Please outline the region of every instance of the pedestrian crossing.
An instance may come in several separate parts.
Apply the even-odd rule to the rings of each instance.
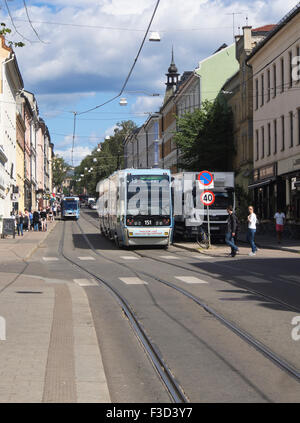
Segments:
[[[175,276],[175,278],[185,283],[192,284],[207,284],[208,282],[203,280],[196,277],[190,276]]]

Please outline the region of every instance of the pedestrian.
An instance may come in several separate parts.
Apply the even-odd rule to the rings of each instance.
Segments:
[[[54,216],[53,220],[55,220],[57,213],[57,205],[58,204],[54,203],[53,208],[53,216]]]
[[[33,214],[30,210],[29,212],[29,216],[30,226],[30,231],[34,230],[33,229]]]
[[[38,231],[39,230],[40,214],[38,210],[34,210],[33,215],[33,219],[34,231]]]
[[[277,239],[279,245],[281,243],[282,235],[284,228],[285,220],[286,216],[285,215],[282,211],[281,208],[278,208],[277,212],[275,213],[274,218],[276,223],[276,227]]]
[[[29,227],[30,223],[28,210],[26,209],[25,208],[24,215],[24,225],[23,227],[24,231],[28,232],[29,231]]]
[[[42,231],[47,231],[47,213],[45,207],[40,213],[42,229]]]
[[[230,256],[234,258],[239,250],[237,246],[236,246],[234,242],[234,238],[236,234],[237,224],[237,218],[234,212],[233,213],[233,208],[230,204],[227,209],[228,216],[225,237],[225,241],[227,245],[231,247],[231,251]]]
[[[17,226],[18,236],[20,236],[20,233],[22,237],[23,235],[23,231],[24,217],[22,212],[20,211],[18,215],[17,216],[16,223],[17,221]]]
[[[247,239],[250,244],[252,251],[248,254],[251,256],[255,256],[256,254],[257,248],[254,241],[256,230],[257,218],[255,212],[254,214],[254,210],[253,206],[249,206],[248,208],[249,214],[247,220],[248,220],[248,224]]]

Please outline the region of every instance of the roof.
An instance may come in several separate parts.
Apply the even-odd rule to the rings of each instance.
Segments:
[[[269,32],[274,29],[277,25],[273,24],[268,24],[270,25],[266,25],[256,28],[252,29],[252,32]]]
[[[295,7],[278,22],[278,24],[273,26],[273,28],[263,40],[257,44],[257,45],[252,51],[247,60],[248,61],[276,34],[289,22],[300,12],[300,3],[298,3]],[[269,26],[268,24],[267,27]]]

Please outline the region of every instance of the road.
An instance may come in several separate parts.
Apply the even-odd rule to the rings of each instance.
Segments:
[[[141,343],[137,338],[120,304],[99,279],[114,289],[126,300],[145,333],[155,347],[188,401],[195,402],[300,402],[299,372],[300,366],[299,342],[292,339],[292,319],[300,313],[300,287],[299,258],[296,254],[273,251],[265,251],[257,257],[237,256],[233,259],[228,257],[211,257],[173,247],[167,250],[143,248],[124,250],[117,249],[113,243],[99,235],[96,212],[82,209],[80,221],[59,221],[43,246],[27,261],[28,265],[24,270],[24,264],[6,264],[5,272],[20,272],[54,281],[88,281],[82,287],[86,293],[101,355],[111,402],[171,402],[170,396]],[[69,376],[72,385],[72,371]]]

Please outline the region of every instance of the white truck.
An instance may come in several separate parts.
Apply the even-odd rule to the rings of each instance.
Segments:
[[[208,221],[207,216],[209,212],[210,231],[212,239],[224,239],[228,214],[226,209],[231,204],[235,210],[234,177],[234,172],[211,172],[214,180],[214,189],[207,188],[215,194],[215,202],[208,208],[201,203],[200,198],[201,193],[205,190],[198,182],[198,176],[200,172],[182,172],[172,175],[172,191],[174,215],[174,237],[179,238],[190,239],[196,237],[200,225],[207,232]]]

